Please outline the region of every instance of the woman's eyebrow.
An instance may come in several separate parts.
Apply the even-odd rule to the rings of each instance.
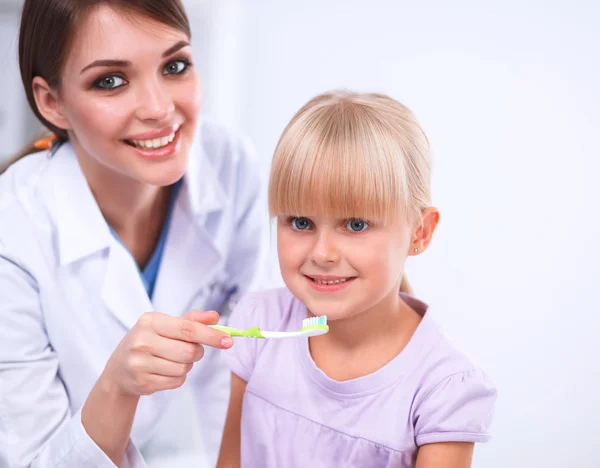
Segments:
[[[79,74],[83,74],[87,70],[94,67],[126,67],[132,64],[131,62],[124,60],[119,60],[110,59],[106,60],[97,60],[84,67]]]
[[[177,43],[173,46],[166,50],[162,55],[163,59],[175,53],[181,49],[190,45],[190,43],[182,40]]]
[[[94,67],[126,67],[132,64],[126,60],[107,59],[102,60],[97,60],[91,63],[83,68],[80,73],[82,74],[87,70]],[[190,43],[186,41],[180,41],[162,53],[162,57],[165,58],[175,53],[181,49],[190,45]]]

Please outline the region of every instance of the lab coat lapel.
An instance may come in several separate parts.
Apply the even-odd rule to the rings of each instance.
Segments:
[[[154,310],[140,277],[138,268],[132,256],[121,244],[114,239],[110,247],[107,263],[106,272],[102,289],[102,299],[107,307],[128,329],[133,327],[142,314]]]
[[[204,176],[199,181],[193,168],[187,172],[172,216],[171,224],[154,292],[153,302],[157,310],[177,316],[185,314],[189,309],[194,298],[200,294],[223,263],[223,257],[207,228],[209,218],[218,214],[224,207],[223,195],[216,178],[211,175],[210,167],[206,166],[203,172]]]
[[[80,280],[90,292],[90,302],[95,294],[99,294],[104,304],[125,327],[131,328],[143,312],[153,310],[147,295],[134,260],[122,245],[114,239],[90,189],[70,143],[65,143],[56,152],[49,162],[46,183],[49,208],[52,217],[55,221],[56,239],[60,268],[69,268],[73,263],[83,261],[92,262],[92,258],[101,258],[101,265],[89,264],[89,268],[78,268],[81,275]]]

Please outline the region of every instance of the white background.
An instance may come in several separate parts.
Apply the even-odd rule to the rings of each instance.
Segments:
[[[333,88],[386,92],[412,108],[428,133],[434,150],[433,197],[443,217],[431,249],[409,263],[408,274],[418,293],[456,342],[473,356],[495,379],[500,392],[491,442],[477,447],[474,467],[505,468],[599,468],[600,372],[600,301],[597,294],[600,271],[598,204],[600,198],[598,137],[600,125],[600,4],[590,1],[552,2],[498,1],[492,2],[359,0],[220,0],[186,1],[194,27],[195,52],[205,87],[205,112],[249,134],[258,149],[265,175],[279,134],[293,113],[314,94]],[[8,108],[15,121],[0,120],[0,133],[6,148],[27,135],[26,112],[18,111],[16,68],[5,67],[1,93],[3,112]],[[10,50],[9,12],[2,13],[1,58]],[[269,266],[271,283],[280,284],[274,251]]]

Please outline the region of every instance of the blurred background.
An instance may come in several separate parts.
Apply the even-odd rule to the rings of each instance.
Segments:
[[[490,373],[500,389],[492,441],[476,448],[474,467],[483,468],[600,468],[598,441],[600,437],[600,296],[600,222],[598,218],[600,154],[600,3],[596,1],[497,1],[305,0],[187,0],[196,58],[204,84],[204,113],[250,136],[257,148],[265,181],[278,136],[297,109],[313,95],[332,88],[385,92],[413,109],[431,139],[434,155],[433,202],[442,212],[442,221],[431,249],[408,264],[408,275],[417,292],[456,342]],[[17,151],[38,128],[26,104],[21,87],[16,56],[19,1],[0,0],[0,58],[2,62],[0,95],[0,161]],[[270,285],[281,285],[274,248],[266,268]]]

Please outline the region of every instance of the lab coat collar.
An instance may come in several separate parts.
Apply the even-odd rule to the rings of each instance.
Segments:
[[[188,167],[183,183],[181,196],[185,203],[187,210],[196,218],[202,218],[208,213],[222,210],[226,203],[226,198],[223,190],[219,182],[219,176],[216,169],[211,162],[203,145],[201,145],[199,136],[192,143],[189,153],[189,158]],[[200,135],[201,129],[196,133]]]
[[[60,147],[52,157],[47,175],[47,181],[52,193],[51,213],[56,222],[60,266],[65,266],[109,247],[112,241],[110,230],[99,208],[78,162],[72,145],[68,141]],[[219,211],[224,208],[226,201],[223,190],[219,183],[218,175],[200,144],[195,140],[190,151],[189,168],[185,175],[179,196],[185,210],[190,216],[190,220],[197,224],[202,224],[207,213]]]
[[[107,224],[97,204],[85,177],[76,158],[74,150],[70,143],[64,143],[51,158],[47,174],[47,184],[50,193],[48,203],[52,218],[55,222],[60,266],[64,266],[100,251],[110,245],[110,239],[111,235]]]

